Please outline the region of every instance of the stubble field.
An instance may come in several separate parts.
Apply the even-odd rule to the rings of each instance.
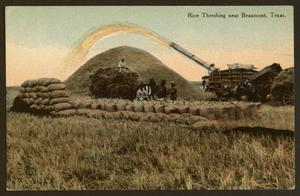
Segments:
[[[115,190],[124,189],[152,189],[168,190],[181,189],[290,189],[294,187],[295,175],[294,137],[290,135],[255,134],[239,131],[224,132],[212,129],[193,130],[188,126],[182,126],[174,124],[124,121],[120,120],[105,120],[81,117],[56,118],[46,117],[39,117],[27,114],[7,112],[7,188],[18,190],[80,190],[111,189]],[[260,126],[294,130],[294,107],[261,107],[260,114]]]

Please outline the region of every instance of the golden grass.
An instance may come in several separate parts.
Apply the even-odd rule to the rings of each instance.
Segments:
[[[293,188],[295,181],[295,173],[294,138],[286,136],[254,135],[238,132],[223,133],[216,130],[193,131],[189,128],[162,123],[154,123],[119,121],[109,121],[80,117],[59,118],[39,117],[26,114],[7,112],[7,188],[21,190],[52,190],[121,189],[172,189],[282,189]],[[262,114],[267,114],[270,108],[262,109]],[[278,114],[268,114],[270,119]],[[282,108],[283,112],[289,113],[288,109]]]
[[[265,105],[261,105],[263,106],[259,109],[258,115],[258,119],[261,126],[266,127],[270,127],[280,129],[294,130],[295,128],[295,122],[294,113],[295,108],[290,106],[282,106],[278,107]]]
[[[247,113],[254,118],[254,120],[249,117],[244,119],[245,120],[233,121],[225,121],[219,122],[219,127],[225,127],[223,128],[230,127],[246,126],[253,127],[263,127],[267,128],[285,130],[294,131],[295,129],[295,118],[294,114],[295,110],[294,106],[281,106],[279,107],[267,105],[262,105],[257,112],[258,113]]]

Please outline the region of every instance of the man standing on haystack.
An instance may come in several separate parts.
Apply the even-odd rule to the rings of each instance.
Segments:
[[[121,73],[123,69],[127,69],[126,65],[125,58],[121,58],[121,59],[118,64],[117,66],[119,71],[119,73]]]

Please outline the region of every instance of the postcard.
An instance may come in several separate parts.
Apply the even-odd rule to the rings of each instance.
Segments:
[[[8,191],[31,190],[272,190],[280,189],[290,190],[295,188],[295,146],[294,133],[295,129],[294,50],[294,6],[156,6],[5,6],[6,88],[6,110],[7,176],[6,187]]]

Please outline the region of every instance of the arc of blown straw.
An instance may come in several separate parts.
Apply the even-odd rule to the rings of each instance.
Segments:
[[[116,35],[123,33],[133,33],[145,36],[164,46],[169,47],[169,46],[171,42],[167,39],[147,29],[131,24],[114,24],[110,25],[106,25],[91,31],[81,38],[79,42],[76,43],[69,54],[64,62],[64,73],[65,75],[68,69],[73,69],[78,66],[82,64],[89,51],[89,50],[97,41],[111,36]]]

